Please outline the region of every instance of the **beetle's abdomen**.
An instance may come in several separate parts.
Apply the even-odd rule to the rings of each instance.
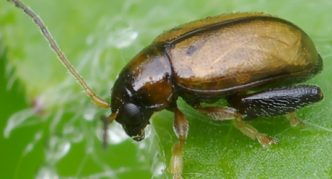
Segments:
[[[175,81],[179,87],[187,91],[206,93],[212,91],[220,95],[229,91],[236,92],[236,89],[245,89],[251,87],[258,86],[275,81],[305,79],[311,76],[321,69],[322,63],[320,58],[310,38],[300,29],[294,25],[286,21],[274,17],[259,15],[232,19],[212,24],[189,31],[168,42],[167,52],[173,67]]]

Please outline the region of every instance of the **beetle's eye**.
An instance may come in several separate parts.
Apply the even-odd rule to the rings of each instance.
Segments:
[[[124,105],[124,112],[126,117],[129,118],[138,118],[140,115],[140,111],[139,107],[134,104],[130,103],[128,103]]]

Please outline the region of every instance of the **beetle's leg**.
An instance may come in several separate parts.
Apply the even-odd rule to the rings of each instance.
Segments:
[[[197,110],[203,113],[204,113],[210,117],[212,119],[216,121],[223,121],[230,120],[234,120],[237,113],[235,108],[227,107],[196,107],[196,111]]]
[[[108,143],[107,142],[109,137],[108,134],[108,125],[114,121],[116,116],[116,113],[112,113],[111,115],[107,116],[101,116],[101,119],[103,123],[103,147],[106,148]]]
[[[186,139],[188,134],[189,128],[189,124],[183,113],[177,108],[174,110],[175,118],[174,123],[173,125],[175,133],[179,141],[175,144],[173,145],[172,152],[172,156],[170,162],[170,171],[173,176],[174,179],[178,179],[182,178],[181,173],[182,175],[183,163],[183,150],[185,142]]]
[[[261,133],[255,128],[249,124],[244,121],[243,121],[241,117],[236,117],[234,121],[234,123],[235,127],[239,129],[243,134],[249,137],[254,140],[257,139],[260,144],[264,147],[270,146],[270,145],[278,143],[277,142],[277,140],[263,133]]]
[[[106,116],[101,116],[101,118],[100,118],[103,124],[103,129],[102,133],[103,145],[104,148],[107,148],[108,142],[107,142],[109,137],[108,134],[108,121]]]
[[[259,131],[249,124],[242,120],[242,114],[238,113],[236,109],[229,107],[200,107],[196,109],[206,114],[213,119],[219,121],[221,121],[233,119],[234,121],[234,126],[238,129],[245,135],[254,140],[257,139],[260,144],[264,147],[277,143],[277,141],[271,137],[270,137],[263,133],[260,133]]]
[[[290,112],[292,113],[288,113],[287,116],[289,120],[291,126],[295,127],[298,126],[303,126],[304,124],[297,116],[295,112]]]
[[[312,85],[298,85],[300,86],[295,86],[279,88],[270,89],[250,94],[240,95],[236,94],[228,97],[228,101],[231,106],[239,110],[240,113],[252,118],[258,117],[284,115],[290,113],[292,113],[298,109],[316,102],[322,100],[323,95],[319,87]],[[297,122],[296,117],[291,117],[295,123]]]

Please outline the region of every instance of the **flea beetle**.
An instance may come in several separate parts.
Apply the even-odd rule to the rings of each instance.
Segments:
[[[188,121],[182,112],[177,107],[176,101],[179,96],[196,109],[210,116],[215,120],[233,119],[235,126],[244,134],[265,146],[276,143],[274,139],[258,131],[242,119],[265,116],[288,115],[293,126],[300,123],[295,114],[296,109],[321,100],[323,95],[319,87],[312,85],[294,85],[308,79],[322,70],[322,60],[309,36],[294,24],[285,20],[262,13],[239,13],[227,14],[191,22],[178,27],[164,33],[158,37],[148,46],[135,56],[122,70],[113,86],[110,104],[96,95],[88,86],[80,75],[75,70],[61,51],[42,21],[33,11],[18,0],[10,0],[18,7],[31,17],[41,30],[44,36],[65,66],[78,81],[88,95],[98,106],[111,109],[112,114],[104,119],[107,124],[115,120],[121,124],[126,133],[136,141],[144,140],[144,129],[149,123],[149,119],[153,113],[164,109],[174,112],[174,129],[179,141],[173,146],[170,171],[175,178],[180,178],[183,166],[182,152],[189,129]],[[213,102],[222,98],[226,99],[229,105],[221,107],[204,107],[202,103]]]

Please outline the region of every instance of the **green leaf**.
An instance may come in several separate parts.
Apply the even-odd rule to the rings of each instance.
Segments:
[[[234,128],[231,122],[216,123],[194,110],[179,99],[180,106],[190,122],[190,132],[185,148],[185,163],[184,174],[185,178],[283,178],[330,178],[332,174],[332,158],[331,149],[332,121],[328,117],[332,115],[330,95],[332,84],[329,78],[332,74],[332,43],[330,23],[332,2],[328,0],[308,1],[293,0],[265,1],[260,0],[248,1],[241,0],[235,1],[217,0],[187,1],[183,0],[161,1],[144,0],[140,1],[131,0],[125,1],[68,1],[64,0],[46,1],[26,0],[42,17],[69,58],[91,85],[102,97],[109,99],[109,92],[118,73],[129,60],[161,33],[179,24],[208,16],[237,11],[262,11],[287,19],[300,27],[311,36],[324,60],[324,70],[307,83],[320,85],[325,95],[324,101],[300,110],[298,113],[307,126],[291,128],[285,117],[262,118],[249,122],[261,131],[278,138],[280,143],[268,149],[263,149],[256,141],[252,141]],[[36,102],[41,103],[42,113],[35,113],[21,123],[14,121],[17,126],[13,128],[8,138],[1,138],[0,145],[5,147],[0,151],[3,156],[14,156],[11,161],[1,165],[5,170],[0,174],[1,178],[35,178],[44,174],[62,176],[107,178],[108,177],[129,178],[135,177],[148,178],[152,176],[168,177],[162,173],[170,160],[171,147],[177,140],[172,130],[173,114],[163,111],[152,116],[153,129],[149,138],[139,145],[125,138],[118,125],[112,124],[113,136],[119,136],[120,143],[111,143],[107,150],[102,150],[100,137],[101,121],[91,119],[99,119],[100,115],[109,113],[109,111],[99,110],[90,104],[79,87],[58,62],[39,32],[28,18],[6,1],[2,1],[0,7],[0,36],[2,45],[6,47],[6,62],[1,61],[0,85],[1,128],[4,133],[10,118],[25,110],[36,110]],[[13,77],[17,77],[21,85],[13,86],[10,91],[4,89]],[[4,71],[10,66],[15,70],[9,74]],[[30,152],[26,152],[28,144],[34,144]]]

